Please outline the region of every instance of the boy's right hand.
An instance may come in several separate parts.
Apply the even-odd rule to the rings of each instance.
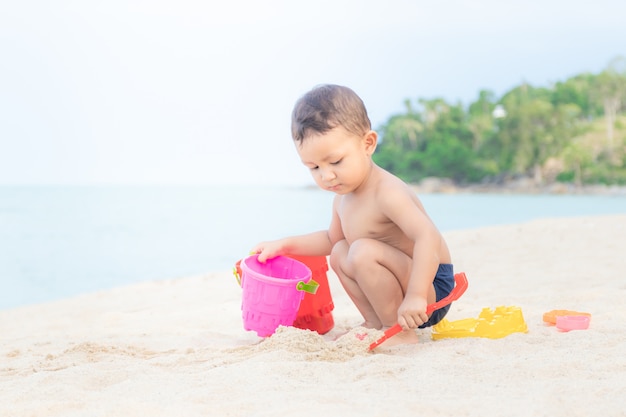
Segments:
[[[251,253],[258,254],[258,261],[263,263],[267,260],[283,254],[283,247],[282,242],[279,240],[277,241],[261,242],[254,247],[251,251]]]

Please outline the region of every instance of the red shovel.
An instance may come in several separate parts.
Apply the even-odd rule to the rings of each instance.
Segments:
[[[455,286],[451,292],[444,298],[434,303],[427,306],[426,313],[430,315],[434,311],[443,307],[458,299],[466,290],[468,286],[468,282],[465,273],[461,272],[454,275],[455,282]],[[403,328],[398,324],[396,324],[385,331],[383,336],[369,346],[370,351],[378,346],[388,339],[400,332]]]

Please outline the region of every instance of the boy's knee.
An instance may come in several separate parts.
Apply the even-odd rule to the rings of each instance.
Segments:
[[[347,241],[345,239],[335,243],[331,251],[329,259],[331,267],[335,270],[340,267],[342,261],[346,258],[348,247]]]
[[[378,249],[375,240],[364,238],[355,241],[350,245],[348,253],[348,261],[356,268],[366,267],[373,262],[375,262],[380,252]]]
[[[342,240],[336,243],[333,247],[329,259],[331,267],[335,270],[340,269],[345,273],[354,275],[359,273],[359,271],[366,271],[370,269],[372,263],[376,263],[380,253],[380,247],[376,245],[376,241],[371,239],[363,238],[365,239],[359,239],[350,244],[346,240]]]

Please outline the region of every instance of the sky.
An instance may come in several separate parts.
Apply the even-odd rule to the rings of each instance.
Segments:
[[[105,184],[240,184],[313,185],[307,169],[300,162],[290,136],[290,113],[295,100],[318,83],[347,84],[363,98],[375,129],[404,109],[404,100],[440,98],[469,105],[481,89],[489,89],[499,96],[523,82],[543,87],[583,72],[599,73],[616,56],[626,56],[626,3],[622,0],[528,0],[524,1],[474,0],[427,1],[423,0],[320,0],[313,2],[270,0],[145,0],[71,1],[26,0],[3,3],[0,14],[0,185]]]

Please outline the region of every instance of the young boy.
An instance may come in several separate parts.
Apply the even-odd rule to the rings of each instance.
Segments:
[[[373,130],[362,100],[349,88],[335,85],[322,85],[313,89],[298,100],[292,114],[292,134],[298,154],[320,188],[335,193],[330,224],[327,230],[260,243],[253,250],[261,261],[283,254],[318,256],[330,256],[330,263],[346,291],[365,320],[362,325],[367,328],[386,329],[398,322],[404,330],[384,344],[417,343],[417,335],[413,329],[434,325],[446,315],[449,306],[436,311],[429,317],[426,313],[427,305],[447,296],[454,286],[453,270],[449,250],[442,236],[429,217],[417,196],[403,181],[375,164],[371,158],[377,146],[378,134]]]

